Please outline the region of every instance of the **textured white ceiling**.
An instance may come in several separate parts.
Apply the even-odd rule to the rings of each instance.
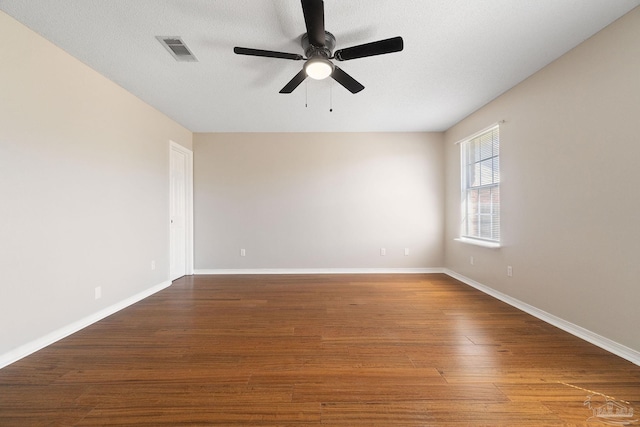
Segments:
[[[404,52],[342,62],[340,67],[363,84],[366,90],[353,95],[332,80],[303,82],[290,96],[277,93],[300,69],[303,62],[235,55],[232,47],[239,46],[303,54],[298,38],[306,31],[299,0],[291,0],[0,0],[1,9],[192,131],[197,132],[418,131],[443,131],[640,4],[637,0],[325,0],[325,28],[337,37],[337,49],[400,35],[404,38]],[[180,36],[198,58],[198,62],[176,62],[154,36]]]

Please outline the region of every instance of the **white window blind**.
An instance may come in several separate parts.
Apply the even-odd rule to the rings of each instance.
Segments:
[[[461,143],[463,200],[462,213],[462,237],[496,242],[500,242],[500,176],[499,153],[499,125]]]

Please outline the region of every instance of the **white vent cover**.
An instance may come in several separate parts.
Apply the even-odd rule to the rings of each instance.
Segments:
[[[194,61],[198,61],[192,53],[184,43],[180,37],[176,36],[156,36],[156,38],[169,52],[177,61],[196,62]]]

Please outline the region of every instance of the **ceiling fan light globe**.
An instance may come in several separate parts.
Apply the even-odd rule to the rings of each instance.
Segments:
[[[306,62],[305,67],[305,71],[308,77],[317,80],[322,80],[328,77],[332,74],[334,67],[332,63],[328,59],[322,58],[312,58]]]

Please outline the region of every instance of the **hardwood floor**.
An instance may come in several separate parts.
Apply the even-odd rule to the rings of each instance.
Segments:
[[[617,418],[622,421],[640,417],[640,367],[561,331],[445,275],[215,276],[185,277],[151,297],[7,367],[0,371],[0,426],[47,425],[247,425],[414,426],[523,426],[604,425],[602,416],[588,423],[594,409],[609,400],[623,408],[635,408],[635,417]],[[591,394],[591,409],[583,404]]]

